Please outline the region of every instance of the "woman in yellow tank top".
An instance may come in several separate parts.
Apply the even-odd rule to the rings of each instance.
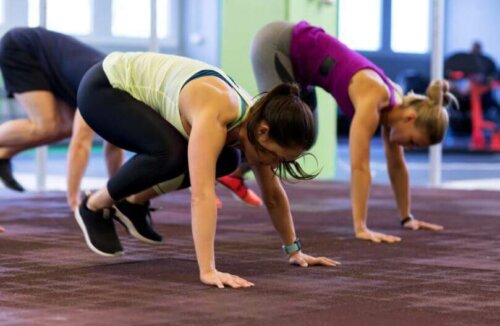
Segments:
[[[238,276],[218,271],[215,264],[214,243],[217,215],[214,185],[216,177],[228,174],[239,165],[240,151],[244,153],[255,174],[272,222],[281,239],[290,263],[305,266],[318,264],[335,267],[338,263],[327,258],[309,256],[301,251],[301,244],[295,232],[289,202],[278,177],[288,174],[297,179],[310,179],[315,176],[305,173],[296,161],[314,143],[314,124],[311,112],[305,103],[300,99],[297,86],[288,84],[279,85],[252,104],[242,89],[220,70],[207,64],[187,58],[147,53],[114,53],[88,71],[81,83],[78,94],[78,103],[82,116],[99,135],[114,145],[136,153],[108,182],[107,186],[86,197],[75,214],[89,248],[96,253],[107,256],[122,254],[122,248],[114,227],[113,218],[124,224],[132,235],[147,243],[159,243],[162,239],[149,224],[149,199],[169,189],[191,187],[192,195],[191,203],[192,229],[201,282],[221,288],[227,286],[237,288],[254,286],[251,282]]]

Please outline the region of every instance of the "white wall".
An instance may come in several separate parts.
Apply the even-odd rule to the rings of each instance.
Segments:
[[[496,61],[497,67],[500,65],[500,0],[447,0],[446,13],[446,22],[445,29],[446,33],[445,40],[445,55],[460,51],[468,51],[473,41],[478,40],[482,43],[484,53],[490,56]]]

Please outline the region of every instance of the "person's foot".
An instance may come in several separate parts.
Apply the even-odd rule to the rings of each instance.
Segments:
[[[6,187],[12,190],[21,192],[25,191],[24,187],[20,184],[17,181],[14,177],[12,171],[11,160],[9,159],[0,159],[0,179],[5,186]]]
[[[114,219],[115,219],[126,228],[129,234],[143,242],[153,244],[157,244],[162,242],[162,236],[153,229],[150,211],[149,202],[144,205],[135,204],[131,203],[126,200],[122,200],[114,205],[115,211]]]
[[[78,209],[75,210],[75,217],[84,235],[86,243],[90,250],[102,256],[115,256],[123,254],[123,249],[115,229],[113,221],[113,209],[108,208],[97,211],[92,211],[86,207],[89,196],[85,196],[85,197]]]
[[[257,194],[247,187],[245,183],[243,177],[229,176],[224,176],[217,179],[220,184],[224,186],[231,191],[234,197],[250,206],[257,207],[262,206],[263,203],[261,199]]]

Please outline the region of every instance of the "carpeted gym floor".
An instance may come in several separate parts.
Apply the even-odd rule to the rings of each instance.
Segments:
[[[280,242],[264,210],[243,206],[222,189],[217,190],[225,205],[219,212],[216,254],[218,268],[244,277],[255,283],[255,288],[234,290],[208,287],[199,282],[190,229],[189,192],[177,192],[155,201],[154,206],[161,209],[153,213],[156,228],[164,235],[165,243],[157,246],[143,244],[129,237],[117,224],[127,254],[118,258],[106,258],[95,255],[85,246],[81,232],[66,206],[63,192],[28,194],[1,193],[0,224],[7,228],[7,232],[0,235],[0,325],[311,325],[500,325],[500,194],[496,192],[415,189],[413,198],[414,216],[445,225],[445,230],[438,233],[408,231],[400,229],[392,193],[387,186],[375,186],[372,191],[369,224],[373,229],[402,236],[403,242],[391,245],[365,242],[353,239],[348,184],[315,181],[287,186],[298,233],[303,241],[305,253],[324,255],[342,262],[337,268],[313,267],[305,269],[289,265],[280,250]]]

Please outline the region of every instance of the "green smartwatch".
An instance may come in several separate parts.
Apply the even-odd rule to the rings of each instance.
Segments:
[[[297,238],[293,243],[294,244],[287,245],[283,245],[282,248],[283,252],[288,255],[299,251],[301,250],[302,246],[300,239]]]

